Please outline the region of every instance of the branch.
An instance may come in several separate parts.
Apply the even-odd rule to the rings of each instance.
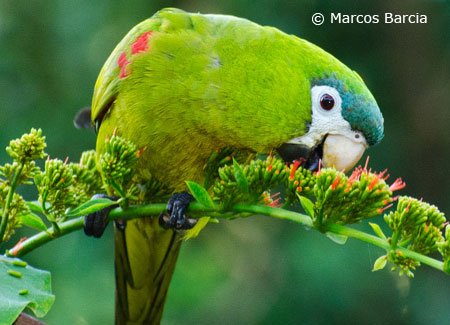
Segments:
[[[375,246],[385,249],[386,251],[390,251],[391,247],[387,240],[384,240],[380,238],[352,228],[336,224],[327,224],[325,227],[327,232],[331,232],[337,234],[343,235],[364,241]],[[399,246],[395,249],[400,252],[406,257],[408,257],[434,268],[445,272],[443,262],[405,248]]]
[[[188,211],[191,217],[197,217],[208,216],[216,218],[228,218],[237,213],[245,212],[255,214],[265,215],[298,223],[308,227],[313,228],[313,223],[309,216],[299,213],[269,206],[261,205],[237,204],[231,207],[230,212],[222,212],[217,209],[206,208],[198,202],[194,202],[190,204]],[[60,232],[56,234],[53,232],[53,228],[49,228],[47,232],[41,232],[20,243],[6,254],[10,256],[20,257],[50,241],[80,229],[84,228],[84,217],[79,217],[59,224]],[[166,204],[161,203],[138,206],[132,206],[125,210],[119,207],[111,210],[108,217],[110,221],[118,219],[124,219],[128,220],[145,217],[158,216],[161,212],[165,210]],[[355,238],[386,250],[387,252],[391,250],[391,246],[387,240],[344,226],[327,222],[324,226],[324,231]],[[444,266],[443,262],[404,248],[398,247],[397,249],[406,257],[412,258],[422,263],[444,272]]]
[[[46,324],[33,317],[23,312],[19,315],[19,316],[14,323],[14,325],[44,325]]]

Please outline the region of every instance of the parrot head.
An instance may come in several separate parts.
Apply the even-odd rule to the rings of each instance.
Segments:
[[[334,167],[345,172],[351,169],[359,160],[367,148],[380,142],[383,137],[383,118],[377,103],[359,75],[349,69],[340,75],[334,73],[326,74],[310,80],[311,120],[307,127],[305,134],[291,139],[281,145],[277,150],[281,157],[287,162],[292,162],[296,160],[301,160],[304,167],[313,170],[318,170],[320,160],[324,167]]]

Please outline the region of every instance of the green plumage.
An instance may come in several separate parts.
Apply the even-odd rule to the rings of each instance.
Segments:
[[[98,133],[97,150],[101,151],[106,137],[117,127],[117,134],[131,140],[140,148],[147,147],[139,160],[139,175],[144,178],[152,174],[177,191],[185,190],[185,179],[202,183],[205,176],[205,166],[211,153],[218,148],[232,148],[248,156],[269,151],[294,138],[305,134],[311,121],[311,86],[313,82],[327,78],[339,79],[343,92],[351,93],[369,106],[376,106],[374,99],[358,75],[329,54],[311,43],[270,27],[263,27],[247,20],[229,16],[193,14],[176,9],[164,9],[132,29],[115,49],[105,64],[96,83],[92,108],[92,121],[101,123]],[[117,322],[121,324],[154,323],[160,322],[165,296],[180,245],[179,238],[172,230],[163,230],[154,222],[149,220],[129,222],[124,233],[116,230],[117,308]],[[360,131],[379,133],[381,113],[364,111],[366,120]],[[141,52],[133,53],[133,46],[141,35],[151,30]],[[120,64],[121,57],[126,59],[127,64]],[[379,114],[373,123],[369,117]],[[205,225],[204,221],[193,232]]]

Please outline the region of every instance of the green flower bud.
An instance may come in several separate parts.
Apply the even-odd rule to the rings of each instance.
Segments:
[[[393,232],[393,237],[398,240],[393,245],[401,244],[403,242],[407,243],[407,248],[422,254],[431,254],[439,249],[443,256],[447,254],[447,245],[445,240],[442,236],[440,229],[444,228],[445,219],[444,215],[434,206],[416,199],[404,196],[399,198],[399,200],[396,211],[384,216],[386,222]],[[392,256],[391,261],[399,267],[402,271],[411,276],[413,271],[420,263],[404,258]]]
[[[388,256],[388,260],[395,265],[391,270],[392,271],[396,271],[394,270],[400,269],[399,275],[402,276],[401,275],[405,274],[409,277],[414,277],[414,275],[412,271],[415,270],[419,265],[420,267],[420,262],[419,262],[415,260],[404,256],[400,251],[396,250],[393,250],[389,252]]]
[[[444,271],[449,274],[450,274],[450,225],[447,224],[445,228],[445,238],[442,238],[437,244],[438,249],[444,260]]]
[[[17,139],[10,141],[10,145],[6,149],[6,150],[13,160],[22,164],[24,164],[30,161],[37,159],[43,159],[46,155],[44,151],[46,145],[45,140],[45,136],[42,136],[42,129],[35,130],[37,129],[32,128],[30,133],[22,135],[21,139]]]
[[[64,213],[67,207],[76,205],[78,202],[71,191],[71,187],[74,183],[74,177],[72,169],[67,163],[57,159],[47,159],[44,170],[36,175],[34,179],[39,193],[39,200],[44,208],[46,202],[50,203],[50,206],[47,210],[46,216],[53,222],[57,222],[64,219]]]
[[[110,139],[105,142],[104,151],[99,155],[98,163],[103,178],[109,187],[115,184],[123,191],[128,187],[135,173],[138,156],[138,150],[134,144],[118,136],[114,135]],[[116,193],[120,195],[124,193]]]

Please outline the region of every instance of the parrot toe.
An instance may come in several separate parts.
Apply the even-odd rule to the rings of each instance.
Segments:
[[[103,234],[107,226],[108,222],[108,215],[110,211],[119,206],[117,205],[110,206],[85,216],[84,231],[87,236],[92,236],[96,238],[100,238]],[[117,197],[110,196],[103,194],[96,194],[90,199],[106,198],[112,200],[117,201]]]
[[[166,209],[168,213],[168,217],[163,211],[159,218],[160,225],[164,228],[173,228],[179,230],[191,229],[198,221],[195,219],[188,218],[185,213],[187,208],[191,202],[195,201],[194,197],[190,194],[186,192],[182,192],[173,194],[169,200]]]

